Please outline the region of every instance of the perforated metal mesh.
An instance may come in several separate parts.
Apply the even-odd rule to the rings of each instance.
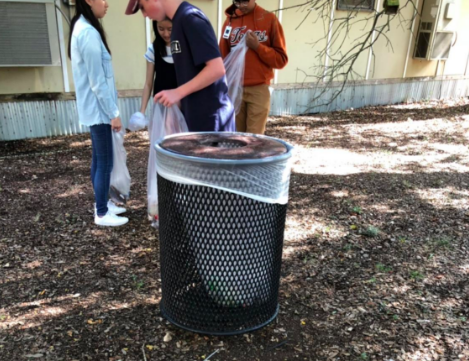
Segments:
[[[240,195],[209,187],[183,184],[170,181],[158,175],[158,188],[160,212],[160,238],[162,285],[162,296],[161,309],[164,316],[170,321],[183,328],[201,333],[220,335],[236,334],[260,328],[274,319],[278,311],[278,293],[285,221],[287,205],[260,202]]]

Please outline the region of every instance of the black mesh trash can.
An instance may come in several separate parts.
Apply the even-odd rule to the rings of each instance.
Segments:
[[[177,326],[195,332],[216,335],[233,335],[258,329],[270,323],[278,314],[278,293],[290,172],[291,145],[269,137],[238,133],[187,133],[166,138],[156,144],[157,155],[162,293],[161,310],[164,317]]]

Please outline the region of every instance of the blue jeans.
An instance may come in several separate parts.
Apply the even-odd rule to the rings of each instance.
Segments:
[[[104,216],[108,210],[107,204],[109,197],[110,179],[113,166],[113,155],[112,132],[111,126],[108,124],[98,124],[90,127],[90,130],[92,142],[92,154],[91,179],[94,190],[97,213],[98,216]]]

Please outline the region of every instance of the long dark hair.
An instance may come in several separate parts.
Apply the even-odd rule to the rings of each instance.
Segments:
[[[153,24],[153,28],[155,35],[155,39],[153,43],[153,46],[155,54],[160,54],[161,57],[165,57],[172,54],[167,54],[166,45],[165,41],[164,40],[161,36],[158,31],[157,21],[153,21],[152,24]],[[167,16],[163,21],[171,21]]]
[[[87,4],[85,0],[76,0],[75,10],[75,14],[71,21],[70,34],[68,48],[68,55],[71,60],[71,47],[73,30],[76,23],[82,14],[87,21],[97,30],[100,35],[103,42],[108,52],[111,54],[111,52],[107,42],[104,30],[99,20],[97,19],[92,11],[91,7]]]

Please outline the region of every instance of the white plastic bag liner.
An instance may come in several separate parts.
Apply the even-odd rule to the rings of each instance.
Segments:
[[[248,48],[246,44],[245,36],[235,47],[232,47],[230,52],[224,60],[224,63],[226,71],[226,77],[228,88],[228,94],[233,104],[235,111],[235,115],[239,112],[243,96],[243,89],[245,66],[245,59]]]
[[[127,154],[124,145],[125,128],[123,126],[120,132],[112,132],[113,148],[113,168],[111,174],[110,187],[111,185],[110,195],[114,202],[119,203],[125,203],[129,197],[130,193],[130,188],[131,178],[126,164]]]
[[[161,145],[162,139],[155,145],[157,158],[158,174],[171,181],[184,184],[203,186],[219,189],[241,195],[261,202],[281,204],[286,204],[288,200],[289,183],[291,171],[293,146],[281,140],[274,139],[286,147],[286,153],[269,157],[254,159],[218,159],[189,156],[164,149]],[[250,305],[259,300],[263,303],[271,290],[264,292],[262,287],[247,287],[245,280],[252,276],[248,272],[235,281],[225,274],[207,266],[207,257],[213,257],[198,245],[197,239],[193,239],[189,250],[193,253],[198,273],[207,292],[217,304],[226,307],[234,307],[242,305]],[[220,241],[219,247],[224,251],[217,254],[219,264],[230,264],[234,251],[239,245]],[[258,279],[269,278],[271,261],[257,267]],[[212,236],[203,232],[207,231],[201,227],[199,237],[203,239],[208,239]],[[272,138],[260,135],[244,134],[250,137]],[[241,239],[244,230],[238,229]],[[244,133],[222,133],[226,134],[241,135]],[[217,134],[212,132],[191,134]],[[178,137],[176,135],[168,138]]]
[[[266,158],[239,160],[211,159],[187,156],[169,151],[161,147],[159,143],[156,144],[158,173],[168,180],[184,184],[207,186],[234,193],[263,202],[270,203],[286,204],[288,200],[289,182],[291,171],[291,158],[293,147],[289,144],[280,140],[275,139],[286,146],[287,152],[277,156]],[[263,135],[245,134],[250,136],[270,138]],[[231,133],[239,136],[244,133]]]
[[[129,125],[128,126],[129,130],[133,131],[138,131],[143,129],[147,127],[149,123],[144,114],[140,112],[135,112],[131,117],[129,121]]]
[[[150,126],[150,147],[147,178],[147,188],[148,214],[152,216],[157,216],[158,214],[157,172],[157,160],[156,151],[154,146],[159,139],[172,134],[188,132],[188,128],[183,115],[177,105],[168,108],[159,103],[156,103],[153,108],[152,120]]]

